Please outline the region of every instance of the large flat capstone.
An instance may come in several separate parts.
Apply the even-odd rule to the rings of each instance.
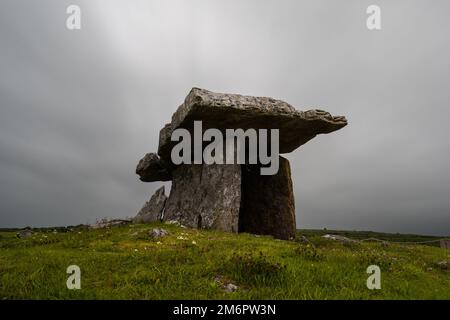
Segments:
[[[221,130],[230,129],[279,129],[280,137],[280,153],[287,153],[294,150],[319,134],[329,133],[337,130],[347,125],[347,120],[341,116],[333,116],[328,112],[320,110],[299,111],[286,102],[267,97],[256,97],[233,94],[216,93],[198,88],[193,88],[185,99],[183,103],[172,116],[171,122],[163,127],[160,132],[158,153],[161,158],[170,163],[170,152],[175,143],[171,141],[172,132],[178,128],[184,128],[192,131],[194,121],[202,121],[203,129],[214,128]]]

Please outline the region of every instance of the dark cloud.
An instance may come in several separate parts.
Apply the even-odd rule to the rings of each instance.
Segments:
[[[38,1],[4,0],[0,6],[0,226],[53,225],[91,222],[99,217],[132,216],[159,185],[140,183],[134,173],[136,162],[144,153],[156,150],[159,129],[169,118],[191,87],[197,86],[216,91],[268,96],[282,99],[301,109],[318,107],[348,118],[349,126],[338,132],[318,137],[288,156],[292,165],[299,227],[361,229],[438,234],[450,234],[450,178],[449,167],[450,143],[447,138],[450,98],[448,87],[450,77],[448,0],[376,1],[382,10],[382,31],[370,32],[365,28],[366,8],[372,1],[208,1],[204,0],[112,1]],[[72,3],[80,5],[82,12],[82,31],[68,31],[65,27],[65,8]]]

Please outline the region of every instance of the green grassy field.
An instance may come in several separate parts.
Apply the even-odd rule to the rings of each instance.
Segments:
[[[85,228],[77,228],[69,232],[53,232],[53,229],[39,229],[30,238],[18,239],[13,231],[0,231],[0,299],[450,299],[450,270],[438,265],[442,261],[450,261],[450,251],[432,246],[418,245],[390,244],[386,246],[374,242],[354,243],[342,243],[321,238],[322,233],[338,233],[337,231],[299,230],[299,235],[306,235],[312,244],[290,241],[275,240],[269,237],[182,228],[172,225],[156,223],[149,225],[128,225],[116,228],[89,230]],[[347,236],[357,239],[374,237],[397,241],[416,241],[434,239],[430,237],[409,236],[354,232],[340,232]],[[382,290],[370,290],[366,287],[367,267],[374,264],[381,268]],[[69,290],[66,286],[66,268],[70,265],[78,265],[81,269],[81,290]],[[159,239],[152,239],[146,232],[155,227],[167,229],[171,234]],[[238,288],[235,292],[227,292],[223,286],[229,283],[235,284]]]

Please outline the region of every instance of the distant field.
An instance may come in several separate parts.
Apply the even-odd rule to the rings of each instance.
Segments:
[[[146,225],[129,225],[118,228],[90,230],[81,226],[68,231],[64,228],[36,230],[30,238],[18,239],[14,230],[0,230],[0,299],[450,299],[450,271],[443,261],[450,261],[450,251],[429,245],[390,244],[386,246],[376,242],[353,243],[342,243],[322,238],[325,233],[342,235],[354,239],[376,238],[383,240],[409,242],[436,240],[437,237],[352,231],[310,230],[298,230],[299,239],[304,234],[311,243],[275,240],[271,238],[244,234],[231,234],[217,231],[186,229],[171,225],[157,223]],[[370,290],[366,288],[367,267],[374,264],[381,268],[382,290]],[[81,290],[69,290],[66,286],[66,268],[70,265],[78,265],[81,269]],[[163,228],[171,232],[167,236],[154,240],[146,234],[153,228]],[[228,292],[226,287],[229,283],[237,286],[236,292]]]

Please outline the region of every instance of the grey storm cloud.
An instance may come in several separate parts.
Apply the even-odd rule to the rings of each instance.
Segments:
[[[59,1],[3,0],[0,5],[0,227],[62,225],[92,222],[97,218],[133,216],[161,183],[141,183],[133,171],[138,160],[147,152],[157,150],[159,130],[194,85],[213,91],[275,97],[287,101],[299,109],[319,108],[348,118],[349,126],[335,133],[319,136],[289,155],[293,174],[298,226],[304,228],[339,228],[450,235],[450,142],[448,135],[450,112],[450,38],[450,4],[447,0],[349,1],[321,0],[317,1],[201,0]],[[371,3],[381,6],[382,30],[370,32],[366,27],[366,9]],[[66,8],[71,4],[80,5],[82,30],[72,31],[65,28]]]

